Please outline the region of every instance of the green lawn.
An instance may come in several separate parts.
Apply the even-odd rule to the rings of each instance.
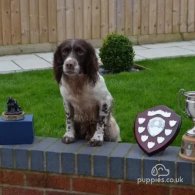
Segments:
[[[152,60],[142,61],[138,63],[150,69],[145,70],[140,72],[122,73],[114,75],[106,75],[105,78],[107,85],[114,98],[114,107],[113,111],[121,130],[122,140],[128,142],[136,142],[133,133],[133,126],[137,113],[144,111],[144,110],[157,105],[165,105],[175,110],[178,114],[182,114],[178,106],[177,96],[179,89],[183,88],[187,90],[195,90],[195,57],[187,57],[185,58]],[[47,70],[43,71],[35,71],[4,75],[0,75],[0,112],[5,109],[7,97],[11,96],[18,100],[19,103],[26,113],[34,113],[36,136],[45,136],[60,137],[64,134],[65,124],[64,112],[61,98],[58,87],[54,79],[52,70]],[[181,130],[173,145],[180,145],[182,136],[186,130],[192,127],[192,122],[187,118],[182,115],[182,125]]]

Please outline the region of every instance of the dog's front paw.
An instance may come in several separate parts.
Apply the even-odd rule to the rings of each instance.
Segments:
[[[75,142],[75,137],[72,133],[68,132],[66,132],[62,139],[62,142],[66,144],[72,143]]]
[[[96,133],[91,139],[89,142],[91,146],[101,146],[103,143],[103,135],[101,134],[96,135]]]

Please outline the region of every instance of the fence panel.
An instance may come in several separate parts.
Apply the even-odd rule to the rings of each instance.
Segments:
[[[21,30],[20,15],[21,11],[20,13],[20,0],[11,0],[11,32],[12,44],[17,44],[21,43]]]
[[[117,1],[115,0],[109,0],[109,33],[114,32],[116,32],[116,24],[117,26],[116,21],[116,5]]]
[[[133,23],[132,25],[133,19],[133,5],[132,7],[133,3],[133,0],[125,0],[125,34],[128,35],[132,35],[133,30],[132,27]]]
[[[166,0],[165,3],[165,33],[172,33],[172,13],[173,15],[172,9],[173,11],[172,6],[172,2],[173,4],[172,0]]]
[[[42,0],[40,1],[39,2],[39,23],[40,43],[48,42],[49,41],[48,36],[48,10],[44,8],[48,7],[48,1],[46,0]]]
[[[74,18],[74,13],[75,15],[74,8],[74,1],[72,0],[66,0],[66,38],[72,38],[76,37],[74,35],[75,31]]]
[[[29,7],[29,1],[24,0],[20,0],[20,7],[21,15],[20,13],[21,19],[21,42],[22,44],[26,44],[30,42],[30,25],[29,14],[30,16]]]
[[[173,0],[173,33],[178,33],[180,29],[180,1],[178,0]]]
[[[57,40],[58,42],[62,42],[66,37],[66,7],[65,0],[57,0],[57,22],[58,20],[57,25]]]
[[[157,32],[157,0],[149,0],[149,32],[150,36],[152,34],[156,34]]]
[[[48,21],[49,37],[49,42],[51,42],[52,43],[57,41],[57,11],[56,13],[57,7],[57,1],[55,0],[48,0]]]
[[[141,31],[141,17],[140,19],[141,13],[141,1],[139,0],[133,0],[133,6],[132,4],[133,8],[133,26],[132,24],[133,30],[133,35],[139,35]]]
[[[75,37],[79,38],[83,38],[83,0],[74,0],[75,18]]]
[[[96,39],[100,38],[101,33],[100,32],[100,21],[101,17],[100,16],[100,2],[102,1],[98,0],[92,0],[92,17],[91,15],[92,19],[92,39]]]
[[[39,15],[38,15],[39,13],[38,8],[39,0],[30,0],[29,6],[30,14],[29,13],[30,17],[30,43],[39,43]]]
[[[188,28],[188,32],[194,32],[195,30],[195,21],[194,23],[195,15],[195,0],[189,0],[188,7],[188,20],[187,24]]]
[[[163,0],[158,0],[157,13],[157,34],[163,34],[165,31],[165,0],[161,1]]]
[[[149,33],[149,0],[141,0],[141,34],[146,35]]]
[[[3,38],[2,35],[3,37],[2,32],[2,22],[1,18],[2,14],[2,5],[1,0],[0,1],[0,45],[4,44],[3,43]]]
[[[108,14],[109,10],[108,9],[109,4],[108,3],[110,2],[103,0],[101,0],[101,6],[100,10],[101,20],[100,19],[101,25],[100,23],[101,27],[101,38],[104,38],[108,33],[108,23],[109,25],[108,20],[109,22]]]
[[[46,43],[57,44],[67,38],[83,38],[89,40],[100,40],[105,37],[108,33],[116,32],[133,37],[139,41],[139,37],[145,37],[146,40],[150,41],[159,40],[155,38],[159,36],[162,40],[164,36],[180,36],[190,34],[190,38],[195,38],[195,0],[0,0],[0,46],[7,45],[29,44]]]
[[[188,7],[188,0],[181,0],[180,9],[181,10],[180,15],[180,32],[185,32],[183,33],[187,32],[187,21]]]
[[[6,45],[12,44],[11,35],[11,4],[10,0],[2,0],[2,30],[3,40],[3,44]]]
[[[124,10],[125,6],[125,1],[123,0],[119,1],[117,1],[117,14],[116,12],[117,16],[116,15],[117,20],[115,21],[117,21],[116,26],[117,24],[117,33],[124,34],[125,32],[125,8]]]

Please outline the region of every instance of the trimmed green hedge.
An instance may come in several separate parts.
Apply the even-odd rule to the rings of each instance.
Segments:
[[[133,64],[134,55],[134,51],[132,46],[132,42],[126,37],[123,35],[113,33],[111,34],[110,34],[105,38],[103,42],[103,46],[100,49],[100,57],[103,64],[103,68],[113,73],[117,73],[130,70]]]

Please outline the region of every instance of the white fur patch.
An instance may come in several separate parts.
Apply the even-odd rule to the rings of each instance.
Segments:
[[[64,137],[68,137],[73,138],[75,137],[74,132],[75,131],[69,130],[71,131],[67,131],[64,135]]]
[[[104,138],[104,136],[103,132],[99,131],[96,131],[92,138],[91,137],[91,141],[98,141],[103,142]]]

